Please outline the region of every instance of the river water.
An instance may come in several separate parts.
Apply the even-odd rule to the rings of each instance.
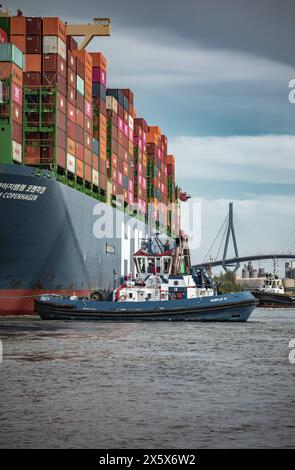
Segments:
[[[128,323],[124,324],[41,321],[37,318],[0,318],[0,337],[3,347],[3,359],[0,367],[0,448],[186,448],[295,447],[295,366],[289,362],[289,341],[295,337],[295,310],[267,310],[257,309],[245,324],[200,323]]]

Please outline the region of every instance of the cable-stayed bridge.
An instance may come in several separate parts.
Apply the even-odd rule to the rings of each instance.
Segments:
[[[242,224],[242,230],[249,246],[245,246],[245,240],[241,241],[237,236],[236,225],[237,220],[233,213],[233,203],[229,203],[229,211],[226,217],[202,262],[193,266],[193,270],[203,266],[208,269],[212,267],[222,266],[225,271],[232,271],[234,272],[238,270],[241,262],[257,261],[262,260],[295,259],[295,229],[293,229],[284,242],[279,245],[276,249],[272,249],[266,245],[266,240],[259,241],[256,235],[251,232],[245,224]],[[233,255],[229,255],[230,245],[232,245]],[[217,245],[217,252],[212,256],[216,247]],[[241,220],[238,224],[241,225]],[[252,243],[254,239],[254,244]],[[253,251],[253,246],[255,247]]]

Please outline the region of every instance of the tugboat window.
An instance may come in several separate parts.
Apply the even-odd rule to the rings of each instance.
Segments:
[[[178,286],[178,281],[174,281],[174,285],[177,286]]]
[[[129,293],[129,297],[131,300],[132,297],[132,293]]]

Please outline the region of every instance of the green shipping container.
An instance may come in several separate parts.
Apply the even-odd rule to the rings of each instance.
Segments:
[[[84,81],[78,74],[77,76],[77,91],[79,91],[84,97]]]
[[[12,62],[16,64],[19,68],[23,69],[24,65],[24,61],[23,54],[15,45],[9,43],[5,44],[1,43],[0,46],[0,62]]]

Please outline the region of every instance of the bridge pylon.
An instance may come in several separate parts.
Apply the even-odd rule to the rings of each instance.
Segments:
[[[222,261],[222,265],[223,269],[227,272],[235,272],[239,269],[240,265],[239,261],[229,264],[228,264],[227,260],[227,256],[230,238],[230,234],[232,236],[233,246],[234,248],[235,258],[239,258],[238,246],[237,244],[235,231],[233,217],[233,204],[231,201],[229,204],[229,214],[228,221],[227,230],[224,249]]]

